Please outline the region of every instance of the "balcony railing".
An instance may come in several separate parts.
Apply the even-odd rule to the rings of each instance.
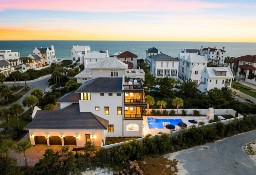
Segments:
[[[125,114],[125,119],[132,120],[139,120],[143,119],[142,114]]]
[[[157,74],[157,76],[163,76],[163,74]]]
[[[226,86],[230,86],[230,82],[225,82],[224,85]]]
[[[171,76],[177,76],[177,73],[173,74],[175,73],[172,73]]]
[[[144,99],[125,99],[125,103],[146,103],[146,100]]]

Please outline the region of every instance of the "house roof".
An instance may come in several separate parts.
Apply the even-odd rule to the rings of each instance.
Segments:
[[[35,116],[32,120],[32,122],[28,124],[25,128],[26,129],[96,129],[103,130],[107,129],[108,125],[108,121],[90,112],[80,112],[79,108],[79,104],[73,104],[63,109],[51,111],[43,110],[38,110],[35,115]]]
[[[90,58],[88,59],[93,58],[91,59],[96,58],[94,59],[101,58],[105,58],[109,57],[108,53],[102,53],[94,51],[95,52],[90,52],[85,54],[84,57],[86,59]]]
[[[154,47],[150,48],[147,50],[147,53],[158,53],[158,49]]]
[[[128,69],[132,69],[133,67],[133,63],[132,63],[128,61],[124,61],[122,62],[128,66]]]
[[[185,49],[185,52],[188,53],[199,53],[201,51],[198,49]]]
[[[122,78],[120,77],[99,77],[94,79],[88,80],[81,85],[76,91],[77,93],[88,92],[122,92]]]
[[[138,58],[138,56],[137,55],[130,52],[128,51],[124,51],[126,52],[123,52],[118,55],[117,54],[117,58]]]
[[[256,55],[247,55],[243,56],[240,57],[234,59],[237,61],[243,61],[256,63]]]
[[[202,50],[206,51],[204,50],[208,51],[209,49],[210,52],[214,52],[218,50],[220,50],[222,52],[227,52],[223,49],[212,48],[208,47],[210,48],[203,48]]]
[[[36,54],[31,55],[31,54],[27,57],[30,57],[36,61],[40,61],[42,59],[44,59]]]
[[[238,66],[242,69],[249,70],[256,70],[256,68],[254,66],[246,64],[247,65],[240,65]]]
[[[4,60],[0,60],[0,67],[4,67],[9,65],[10,63],[8,61]]]
[[[75,78],[92,78],[92,74],[90,69],[84,69],[84,70],[75,76]]]
[[[59,102],[67,102],[78,103],[80,98],[79,99],[80,95],[80,94],[73,92],[69,93],[68,93],[61,97],[58,101]]]
[[[209,77],[212,78],[224,78],[222,77],[229,78],[233,78],[233,75],[231,70],[230,67],[207,67],[206,69]],[[222,76],[216,75],[216,71],[219,72],[219,71],[222,72],[226,72],[226,73],[225,77],[224,75]]]
[[[126,64],[121,61],[117,59],[112,57],[107,57],[109,58],[104,58],[101,60],[93,64],[90,64],[86,65],[85,70],[86,68],[93,69],[126,69],[129,67]]]
[[[185,60],[189,62],[196,63],[207,63],[208,61],[209,60],[205,57],[207,56],[201,55],[196,54],[198,53],[180,53],[180,59]]]
[[[154,55],[153,55],[149,57],[155,61],[178,61],[178,58],[174,58],[168,55],[161,53],[162,54]]]
[[[40,52],[41,54],[45,54],[47,50],[47,49],[51,50],[51,46],[50,48],[45,47],[47,48],[44,48],[40,47],[42,48],[37,48]]]
[[[74,46],[73,44],[73,49],[77,51],[84,51],[88,49],[90,50],[90,46],[80,46],[78,45]]]

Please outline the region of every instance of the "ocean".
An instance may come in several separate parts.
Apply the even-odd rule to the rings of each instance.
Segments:
[[[228,56],[236,57],[246,55],[256,55],[256,43],[249,43],[227,42],[176,42],[172,41],[168,42],[150,41],[81,41],[73,40],[75,41],[68,40],[70,41],[51,40],[47,41],[37,40],[31,41],[0,41],[0,50],[10,50],[18,52],[23,56],[27,56],[32,52],[35,47],[49,47],[53,44],[55,47],[57,59],[71,59],[71,49],[73,45],[89,45],[92,51],[108,50],[110,54],[120,51],[124,51],[128,50],[138,55],[139,58],[146,58],[146,50],[151,47],[156,47],[162,52],[171,56],[177,57],[181,49],[188,48],[194,49],[196,48],[200,50],[201,46],[206,47],[215,47],[220,48],[225,47]]]

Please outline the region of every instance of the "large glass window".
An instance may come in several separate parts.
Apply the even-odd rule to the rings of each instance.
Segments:
[[[122,107],[117,107],[117,115],[122,115]]]
[[[118,77],[118,70],[111,70],[111,77]]]
[[[104,111],[105,115],[109,115],[109,107],[104,107]]]
[[[109,124],[108,127],[108,132],[114,132],[114,125],[113,124]]]
[[[91,100],[91,94],[89,93],[81,93],[81,100]]]

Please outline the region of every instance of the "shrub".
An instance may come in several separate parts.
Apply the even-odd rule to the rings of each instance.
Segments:
[[[175,111],[173,110],[171,110],[170,113],[171,116],[174,116],[175,115]]]
[[[187,115],[187,111],[186,110],[182,110],[182,116],[186,116]]]
[[[194,117],[195,116],[199,116],[200,114],[201,113],[197,110],[193,110]]]
[[[150,112],[151,115],[156,115],[156,110],[151,110],[151,114]]]
[[[163,110],[162,115],[164,116],[168,116],[168,111],[167,110]]]

